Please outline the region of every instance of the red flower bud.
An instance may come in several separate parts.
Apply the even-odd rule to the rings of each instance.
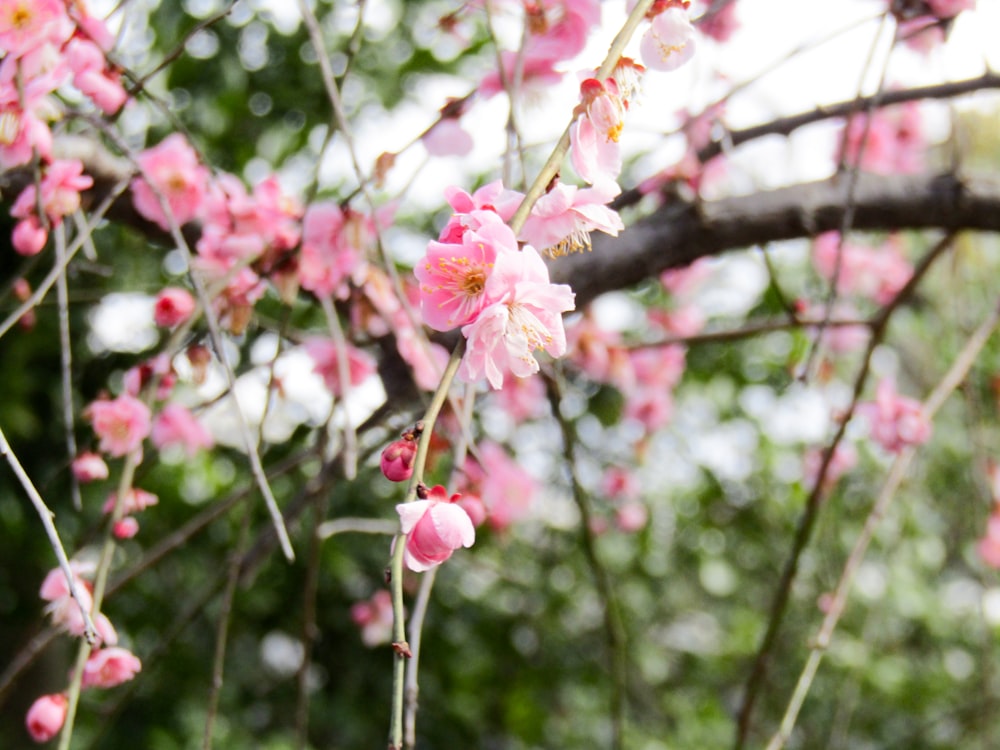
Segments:
[[[417,444],[411,433],[406,433],[402,438],[391,443],[384,449],[381,455],[381,471],[389,480],[399,482],[408,480],[412,476]]]

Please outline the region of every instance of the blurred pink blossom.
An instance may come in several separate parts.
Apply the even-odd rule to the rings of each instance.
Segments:
[[[194,311],[196,303],[192,295],[185,289],[177,287],[167,287],[160,291],[156,298],[154,305],[154,321],[158,327],[172,328],[188,320]]]
[[[818,236],[814,241],[813,252],[813,262],[818,273],[831,282],[837,269],[838,251],[840,256],[837,290],[839,294],[858,294],[871,299],[880,304],[887,304],[902,290],[912,275],[912,266],[903,255],[898,240],[890,238],[879,250],[850,242],[840,243],[838,232],[828,232]]]
[[[319,337],[314,337],[305,341],[304,346],[307,353],[313,359],[314,369],[323,379],[328,389],[336,396],[343,395],[343,389],[339,369],[340,347],[332,340]],[[349,344],[344,344],[343,353],[347,361],[347,369],[350,387],[359,385],[376,371],[376,362],[370,354]]]
[[[55,694],[43,695],[35,700],[27,712],[25,721],[27,730],[34,741],[40,743],[47,742],[55,737],[61,729],[65,721],[68,703],[66,696],[61,694]]]
[[[370,599],[353,604],[350,611],[352,621],[361,629],[361,639],[365,646],[371,648],[390,641],[392,637],[393,615],[391,596],[390,592],[384,589],[380,589],[374,593]]]
[[[142,402],[128,394],[122,394],[113,400],[99,399],[91,403],[85,410],[85,415],[91,420],[94,431],[100,440],[99,449],[114,457],[120,457],[139,449],[151,430],[151,417],[149,408]]]
[[[893,379],[885,378],[877,385],[875,402],[860,403],[855,412],[869,422],[872,439],[889,452],[900,452],[904,447],[922,444],[929,440],[932,428],[919,401],[897,394]]]
[[[79,454],[75,457],[72,463],[72,470],[77,481],[84,483],[108,478],[109,474],[109,470],[107,464],[99,454],[88,451]]]
[[[87,688],[91,687],[110,688],[132,679],[141,669],[141,662],[136,656],[126,649],[118,647],[107,647],[93,651],[84,666],[82,680],[82,687]]]
[[[151,431],[151,441],[157,449],[175,445],[183,447],[188,457],[193,457],[200,450],[209,449],[215,444],[210,432],[189,409],[179,404],[167,404],[154,419]]]
[[[837,155],[850,166],[858,164],[861,169],[882,174],[911,174],[920,172],[924,166],[924,155],[926,147],[919,102],[907,102],[891,107],[877,110],[870,116],[865,113],[858,113],[851,117],[847,127],[846,146],[846,156],[842,153]]]
[[[457,118],[443,118],[434,125],[422,136],[421,141],[430,156],[466,156],[472,151],[474,144],[472,137],[462,126]]]
[[[667,72],[675,70],[690,60],[694,53],[694,28],[689,20],[687,10],[671,5],[653,17],[649,27],[644,34],[640,42],[640,55],[647,68]],[[656,11],[658,5],[670,5],[669,3],[660,2],[654,3],[652,12]]]
[[[175,222],[179,226],[199,217],[204,209],[204,202],[208,188],[209,172],[198,160],[197,155],[182,134],[173,133],[156,146],[139,153],[136,159],[145,175],[134,179],[131,186],[133,202],[139,213],[165,230],[169,230],[170,224],[160,204],[160,196],[166,201]]]

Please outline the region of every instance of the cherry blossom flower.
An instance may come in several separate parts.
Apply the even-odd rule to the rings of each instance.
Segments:
[[[472,137],[462,126],[457,118],[443,118],[429,129],[420,139],[430,156],[466,156],[472,151],[474,144]]]
[[[591,315],[586,313],[577,320],[568,331],[569,350],[571,359],[587,377],[598,382],[613,384],[623,391],[630,389],[635,383],[635,375],[631,360],[619,334],[600,327]]]
[[[55,160],[46,167],[40,184],[40,202],[34,184],[29,185],[20,193],[11,210],[11,215],[22,219],[34,214],[39,202],[51,224],[58,226],[64,216],[71,214],[80,208],[81,202],[80,193],[93,185],[93,179],[88,175],[83,174],[83,164],[78,160]]]
[[[842,150],[837,156],[849,165],[859,165],[861,169],[882,174],[913,174],[923,171],[926,146],[919,103],[907,102],[889,108],[879,109],[870,115],[860,112],[849,119],[846,138],[846,154]]]
[[[79,482],[84,483],[108,478],[109,474],[109,470],[107,464],[99,454],[89,451],[78,454],[74,459],[71,466],[74,476]]]
[[[709,15],[702,16],[698,23],[698,30],[703,34],[719,42],[727,42],[741,25],[736,16],[737,3],[733,0],[714,11]]]
[[[534,356],[535,351],[542,349],[555,358],[566,352],[566,341],[561,314],[574,308],[574,295],[569,286],[552,284],[549,280],[548,269],[534,248],[527,244],[520,253],[503,253],[498,256],[492,273],[486,281],[485,297],[498,300],[481,311],[474,322],[463,327],[461,331],[469,342],[458,374],[467,381],[474,381],[484,376],[493,388],[502,389],[505,371],[520,377],[526,377],[538,371],[539,365]]]
[[[609,78],[602,82],[593,78],[588,78],[581,82],[580,91],[584,116],[589,119],[594,128],[609,141],[618,142],[624,123],[625,105],[619,94],[617,83],[614,78]]]
[[[837,269],[837,256],[840,252],[840,267],[837,276],[837,291],[841,294],[854,293],[870,298],[880,304],[887,304],[901,291],[912,275],[912,265],[904,258],[897,239],[889,239],[881,249],[877,250],[849,242],[840,243],[838,232],[826,232],[815,239],[813,250],[813,262],[818,272],[826,279],[832,280]]]
[[[109,69],[103,52],[99,46],[92,41],[80,38],[73,38],[65,48],[66,61],[73,72],[73,85],[91,99],[101,110],[110,115],[118,111],[126,101],[128,96],[120,81],[120,73]]]
[[[652,17],[650,26],[644,34],[640,42],[640,55],[645,65],[650,69],[667,72],[674,70],[690,60],[694,53],[694,29],[684,8],[676,5],[670,0],[659,0],[654,3],[650,13],[657,13]],[[666,5],[663,11],[658,10]]]
[[[99,449],[114,457],[120,457],[139,449],[145,437],[149,435],[151,428],[151,417],[149,408],[142,402],[128,394],[123,394],[113,400],[100,399],[91,403],[86,409],[85,414],[91,421],[95,434],[100,438]]]
[[[615,524],[620,531],[627,533],[633,533],[641,530],[647,526],[649,518],[649,511],[645,504],[639,501],[634,500],[624,502],[615,509]]]
[[[566,60],[575,56],[583,50],[591,30],[600,23],[601,13],[599,0],[532,0],[524,4],[529,35],[526,52],[529,56],[557,60]]]
[[[552,257],[557,257],[570,253],[591,249],[590,232],[596,229],[616,237],[625,227],[616,211],[605,205],[621,192],[616,183],[602,183],[588,189],[580,189],[575,186],[558,183],[535,203],[519,238]]]
[[[855,412],[869,422],[872,439],[888,451],[897,453],[906,447],[922,444],[928,441],[931,435],[931,425],[923,411],[922,405],[918,401],[898,394],[892,379],[885,378],[877,385],[875,401],[859,404]]]
[[[145,176],[134,179],[131,186],[133,202],[137,211],[145,218],[168,230],[170,226],[166,215],[161,207],[158,195],[165,199],[178,226],[199,217],[208,187],[209,171],[199,163],[196,153],[181,134],[173,133],[156,146],[144,151],[137,156],[137,161]]]
[[[421,312],[425,323],[435,330],[445,331],[468,324],[475,320],[486,305],[498,298],[488,293],[488,281],[499,258],[506,255],[519,256],[515,235],[496,212],[483,210],[476,212],[478,227],[463,232],[458,243],[432,241],[428,243],[427,254],[414,266],[414,274],[420,283]]]
[[[81,563],[77,561],[71,561],[70,566],[74,579],[74,584],[80,597],[79,603],[73,598],[64,571],[58,567],[49,571],[39,590],[39,597],[50,603],[46,607],[46,611],[51,617],[54,625],[75,636],[82,636],[85,631],[85,623],[80,607],[90,612],[93,608],[93,602],[90,583],[81,576],[93,572],[94,566]],[[117,633],[107,617],[102,613],[92,616],[96,631],[102,643],[109,645],[117,644]]]
[[[337,203],[327,201],[312,204],[306,212],[303,222],[303,236],[298,269],[299,280],[302,287],[321,297],[334,295],[342,298],[348,295],[347,281],[363,271],[365,266],[361,249],[350,242],[347,231],[348,217]]]
[[[83,668],[82,687],[87,688],[91,687],[110,688],[131,680],[141,669],[141,661],[127,649],[116,647],[105,647],[92,652]]]
[[[673,416],[673,389],[680,381],[685,369],[686,349],[678,344],[634,350],[629,353],[635,378],[635,386],[624,391],[625,401],[625,417],[635,420],[644,426],[647,432],[652,432],[666,425]]]
[[[72,33],[72,26],[66,13],[64,3],[59,0],[0,0],[0,47],[14,58],[19,57],[30,51],[47,43],[58,45]]]
[[[839,441],[831,458],[824,479],[824,488],[829,489],[857,464],[857,452],[851,442]],[[803,478],[807,487],[811,489],[816,483],[822,463],[824,449],[812,448],[806,452],[804,459]]]
[[[940,18],[951,18],[966,10],[974,9],[976,5],[976,0],[926,0],[932,11],[932,12]]]
[[[468,457],[463,467],[467,483],[463,489],[463,497],[470,493],[479,496],[491,528],[497,531],[504,531],[529,513],[539,491],[537,481],[515,461],[501,445],[489,440],[481,440],[478,446],[478,458]]]
[[[454,186],[445,189],[446,200],[455,212],[449,219],[438,238],[440,242],[453,244],[460,243],[466,231],[479,229],[484,223],[496,223],[496,215],[505,223],[513,216],[523,199],[523,195],[503,187],[502,181],[498,180],[481,187],[471,195],[464,190]]]
[[[142,511],[151,506],[158,504],[158,496],[142,489],[132,487],[126,493],[125,498],[122,504],[122,511],[123,515],[131,515]],[[117,492],[111,492],[102,508],[102,512],[106,514],[111,514],[117,503]]]
[[[126,516],[115,522],[112,527],[112,533],[118,539],[122,540],[134,538],[137,534],[139,530],[139,523],[133,516]]]
[[[322,377],[327,387],[334,395],[340,396],[343,392],[339,370],[340,348],[332,340],[319,337],[307,339],[304,345],[307,353],[313,359],[315,372]],[[347,360],[347,367],[350,386],[356,386],[376,372],[376,363],[370,354],[346,343],[343,350]]]
[[[459,493],[448,497],[446,489],[440,485],[428,490],[426,498],[395,506],[401,522],[401,532],[407,535],[404,553],[404,562],[409,569],[418,572],[426,571],[445,561],[460,547],[471,547],[475,540],[475,529],[469,515],[457,502],[460,498]]]
[[[167,287],[160,291],[156,298],[154,306],[154,320],[157,326],[171,328],[187,321],[193,313],[196,306],[193,296],[185,289],[177,287]]]
[[[390,592],[384,589],[380,589],[374,593],[369,600],[357,602],[353,604],[350,611],[352,621],[361,629],[361,639],[365,646],[371,648],[390,641],[392,637],[393,616],[391,596]]]
[[[557,83],[562,79],[563,73],[556,71],[554,67],[556,61],[548,57],[539,57],[526,53],[524,58],[521,85],[519,95],[530,102],[549,87]],[[499,71],[491,71],[481,81],[478,88],[479,95],[484,98],[489,98],[504,91],[502,79]],[[505,49],[499,54],[504,75],[509,85],[513,84],[518,53]]]
[[[182,446],[189,458],[195,456],[199,450],[210,448],[215,444],[211,434],[190,410],[179,404],[168,404],[154,419],[151,431],[151,440],[155,447],[161,450],[169,446]]]
[[[570,154],[572,166],[581,179],[591,184],[615,182],[620,174],[622,167],[621,151],[618,142],[608,138],[597,129],[589,117],[579,117],[571,128],[571,145]]]
[[[47,742],[55,737],[59,732],[64,724],[67,713],[68,701],[64,694],[55,694],[43,695],[35,700],[26,714],[26,728],[34,741],[40,743]]]
[[[32,215],[18,222],[12,232],[11,242],[15,250],[20,254],[26,256],[32,256],[38,254],[44,247],[48,238],[48,234],[36,216]]]

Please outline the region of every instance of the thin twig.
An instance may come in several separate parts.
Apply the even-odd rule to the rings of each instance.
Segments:
[[[84,620],[84,636],[87,644],[96,644],[98,640],[96,629],[75,582],[76,577],[73,573],[57,530],[53,522],[54,514],[47,506],[9,444],[1,427],[0,430],[0,454],[4,455],[36,510],[41,520],[60,567],[67,581],[68,588],[72,597],[76,601]]]
[[[75,435],[74,407],[72,373],[72,354],[69,313],[69,303],[67,277],[68,265],[66,258],[66,243],[65,224],[61,223],[54,231],[54,242],[56,250],[56,266],[61,269],[57,282],[58,320],[60,343],[60,362],[62,393],[63,423],[69,460],[73,461],[78,453]],[[70,473],[70,483],[73,508],[78,511],[82,510],[82,501],[79,482],[74,471]]]
[[[791,735],[800,709],[809,691],[816,673],[846,605],[855,576],[863,561],[869,544],[879,523],[885,515],[903,480],[917,449],[909,446],[898,454],[892,465],[885,481],[846,562],[821,626],[812,642],[809,657],[801,673],[779,728],[767,746],[767,750],[781,750]],[[974,332],[948,371],[923,404],[924,415],[928,421],[932,421],[936,413],[950,395],[964,380],[1000,320],[1000,307],[995,306],[988,316]]]

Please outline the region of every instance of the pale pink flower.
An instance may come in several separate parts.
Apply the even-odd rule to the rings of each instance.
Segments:
[[[158,504],[158,496],[142,489],[132,487],[126,493],[125,498],[122,504],[122,515],[132,515],[141,512],[147,508]],[[111,492],[102,508],[103,514],[111,514],[114,510],[117,500],[117,492]]]
[[[892,378],[884,378],[877,387],[875,401],[859,404],[855,412],[868,421],[872,439],[889,452],[900,452],[904,447],[922,444],[928,441],[931,435],[931,426],[919,401],[897,394]]]
[[[52,162],[45,168],[41,183],[41,205],[49,221],[56,226],[60,224],[63,217],[78,210],[81,204],[80,193],[92,186],[94,180],[88,175],[83,174],[83,164],[78,160],[58,160]],[[20,194],[11,209],[11,216],[23,219],[35,214],[39,202],[35,184],[30,184]]]
[[[448,350],[441,345],[430,341],[413,327],[405,311],[399,310],[393,320],[397,350],[404,362],[408,364],[415,384],[423,391],[433,391],[437,388],[450,356]]]
[[[870,117],[865,113],[859,113],[851,117],[847,130],[846,141],[846,155],[842,150],[838,155],[838,159],[842,159],[850,166],[859,165],[863,170],[884,174],[913,174],[923,171],[926,144],[918,102],[907,102],[888,108],[876,110]],[[838,143],[838,149],[845,143],[842,138]]]
[[[554,60],[566,60],[579,54],[584,48],[590,31],[600,23],[601,13],[599,0],[537,0],[524,3],[529,35],[526,52],[533,57],[542,57]]]
[[[156,448],[161,450],[168,446],[182,446],[189,458],[193,456],[203,449],[208,450],[215,444],[210,432],[189,409],[179,404],[167,404],[154,420],[151,431],[151,441]]]
[[[472,137],[462,126],[458,118],[442,118],[422,136],[421,141],[429,155],[441,157],[448,156],[466,156],[472,151],[474,144]]]
[[[634,500],[638,498],[641,492],[641,487],[637,478],[634,473],[622,467],[610,467],[605,472],[601,481],[601,492],[610,500],[616,502],[621,501]]]
[[[837,256],[840,252],[839,273],[837,277],[837,291],[841,294],[858,294],[871,299],[880,304],[887,304],[902,290],[912,275],[912,266],[903,255],[898,240],[891,238],[878,250],[848,242],[840,243],[838,232],[826,232],[815,239],[813,251],[813,261],[818,273],[831,282],[837,269]]]
[[[648,509],[644,503],[636,500],[631,500],[623,503],[615,509],[615,524],[620,531],[627,533],[633,533],[641,530],[647,526],[649,518],[649,514]]]
[[[99,450],[119,458],[141,448],[142,442],[149,434],[151,427],[151,417],[149,408],[142,402],[128,394],[123,394],[113,400],[100,399],[91,403],[85,410],[85,414],[91,421],[95,433],[100,439]]]
[[[537,57],[526,54],[524,59],[520,95],[529,101],[539,96],[549,87],[559,82],[564,74],[554,69],[555,60],[548,57]],[[481,80],[478,90],[480,97],[489,98],[504,91],[502,80],[499,71],[492,71]],[[518,55],[515,51],[505,50],[500,53],[504,75],[509,85],[513,85]]]
[[[824,344],[834,353],[846,353],[857,351],[867,343],[870,330],[866,325],[829,325],[824,327],[822,336]],[[857,309],[848,301],[838,300],[832,308],[831,319],[861,319]],[[818,320],[823,318],[826,312],[826,306],[821,302],[804,307],[804,313],[811,318]],[[815,334],[816,328],[810,328]]]
[[[537,378],[515,378],[507,381],[502,389],[490,393],[492,401],[505,414],[517,424],[540,417],[548,413],[549,403],[543,381]]]
[[[625,227],[617,212],[605,205],[621,192],[616,183],[603,183],[587,189],[580,189],[575,186],[558,183],[537,201],[523,227],[519,239],[537,248],[551,257],[558,257],[570,253],[591,249],[590,232],[596,230],[615,236]]]
[[[462,189],[454,186],[445,189],[445,198],[455,211],[439,234],[438,241],[443,243],[460,244],[466,231],[479,229],[485,224],[503,223],[511,218],[523,199],[523,195],[503,187],[502,181],[497,180],[478,189],[471,195]],[[497,216],[502,221],[496,222]]]
[[[82,578],[84,574],[93,573],[94,566],[72,561],[70,566],[74,579],[74,584],[80,597],[79,604],[72,596],[64,572],[58,567],[50,570],[40,587],[39,596],[49,603],[44,610],[51,616],[53,624],[76,636],[82,636],[85,630],[85,624],[81,610],[81,606],[89,612],[93,609],[93,602],[90,583]],[[103,644],[114,645],[117,641],[117,633],[107,617],[102,612],[92,617],[98,635]]]
[[[1000,569],[1000,505],[994,508],[994,510],[988,520],[986,531],[982,539],[980,539],[977,545],[977,550],[986,565],[993,568]]]
[[[824,479],[824,488],[829,489],[857,464],[857,452],[851,442],[839,441],[831,458]],[[803,477],[805,485],[811,489],[815,484],[819,474],[825,449],[811,448],[806,453],[804,459]]]
[[[623,127],[626,108],[622,99],[619,94],[618,85],[614,78],[609,78],[602,82],[593,78],[588,78],[581,82],[580,89],[583,116],[590,120],[595,129],[609,141],[618,142]]]
[[[494,389],[502,388],[506,371],[520,377],[526,377],[538,371],[540,367],[533,353],[541,348],[553,357],[560,357],[566,352],[566,341],[561,314],[574,309],[574,294],[569,286],[550,283],[547,268],[535,249],[527,244],[520,253],[503,253],[498,256],[492,273],[486,281],[485,297],[498,300],[481,311],[474,322],[461,328],[469,344],[458,373],[467,381],[475,381],[484,376]]]
[[[478,228],[464,230],[457,244],[434,241],[428,243],[427,254],[414,266],[414,274],[420,283],[421,312],[425,323],[435,330],[444,331],[468,324],[476,319],[485,306],[498,299],[489,292],[488,281],[500,256],[518,255],[515,235],[495,211],[478,211]]]
[[[314,369],[323,379],[328,389],[336,396],[342,395],[343,391],[339,370],[339,361],[341,349],[332,340],[318,337],[313,337],[304,342],[305,350],[314,362]],[[376,372],[376,363],[370,354],[349,344],[344,344],[343,353],[346,357],[349,385],[353,387],[358,385]]]
[[[463,468],[468,486],[462,491],[478,495],[485,509],[490,526],[497,531],[504,531],[529,513],[539,491],[536,480],[514,461],[503,447],[491,440],[482,440],[478,445],[478,458],[468,457]]]
[[[475,540],[475,529],[469,515],[456,501],[461,497],[457,493],[449,498],[444,487],[439,485],[427,491],[427,498],[397,505],[396,509],[400,517],[402,533],[407,535],[403,561],[409,569],[418,572],[426,571],[445,561],[460,547],[471,547]]]
[[[72,463],[72,471],[77,481],[84,483],[108,478],[109,474],[109,470],[107,464],[99,454],[89,451],[80,454],[75,457]]]
[[[951,18],[958,15],[961,11],[974,9],[976,5],[976,0],[926,0],[934,14],[941,18]]]
[[[645,65],[650,69],[662,71],[673,71],[691,59],[694,53],[694,29],[685,10],[678,7],[669,7],[652,18],[650,26],[644,34],[640,42],[640,55]]]
[[[623,391],[629,388],[635,383],[634,372],[629,354],[622,341],[620,334],[600,327],[591,315],[585,313],[568,329],[568,345],[571,359],[582,372],[594,381],[613,384]]]
[[[108,68],[104,53],[98,45],[87,39],[73,38],[65,48],[66,59],[73,72],[73,85],[91,99],[101,110],[110,115],[118,111],[126,101],[128,96],[120,81],[120,74]]]
[[[673,414],[673,389],[680,381],[685,370],[686,349],[681,345],[669,345],[635,350],[629,353],[635,378],[635,385],[623,391],[625,398],[624,414],[628,418],[638,421],[650,433],[668,424]]]
[[[604,183],[612,183],[616,181],[622,169],[622,160],[620,147],[617,141],[609,139],[597,129],[589,117],[579,117],[571,127],[571,145],[570,154],[572,166],[581,179],[591,184]]]
[[[68,702],[66,696],[61,694],[55,694],[43,695],[35,700],[26,714],[26,728],[34,741],[40,743],[47,742],[55,737],[59,732],[64,724],[67,713]]]
[[[371,648],[390,641],[392,637],[393,615],[391,593],[383,588],[374,593],[370,599],[353,604],[350,611],[352,621],[361,629],[361,639],[365,646]]]
[[[93,651],[84,666],[82,680],[82,687],[87,688],[91,687],[110,688],[131,680],[141,669],[141,662],[136,656],[126,649],[118,647],[109,647]]]
[[[171,328],[187,321],[193,313],[196,306],[193,296],[185,289],[177,287],[167,287],[160,291],[156,298],[154,306],[154,321],[159,327]]]
[[[15,58],[47,43],[60,44],[72,33],[72,26],[66,13],[64,3],[59,0],[0,0],[0,48]]]
[[[137,211],[146,218],[168,231],[170,224],[160,204],[159,196],[166,200],[174,220],[178,225],[182,225],[200,216],[208,187],[209,172],[198,160],[197,154],[180,133],[173,133],[156,146],[144,151],[137,156],[137,161],[144,174],[133,181],[131,186],[133,202]]]
[[[334,202],[313,203],[306,212],[303,222],[302,247],[299,256],[298,274],[300,283],[303,288],[321,297],[333,295],[343,298],[348,294],[348,281],[365,270],[363,250],[359,243],[351,239],[366,240],[360,237],[354,238],[349,228],[349,216]]]
[[[733,0],[708,16],[702,16],[698,22],[698,30],[703,34],[720,42],[728,41],[741,25],[736,16],[737,3]]]

